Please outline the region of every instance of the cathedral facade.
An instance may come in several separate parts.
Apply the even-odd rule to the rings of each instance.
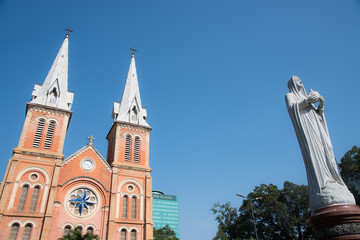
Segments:
[[[0,239],[20,239],[43,240],[60,238],[72,229],[76,229],[84,233],[91,232],[103,239],[140,240],[153,240],[152,203],[152,188],[151,169],[149,165],[149,136],[151,128],[146,121],[146,109],[142,108],[136,70],[134,53],[132,56],[121,102],[114,102],[112,115],[114,122],[107,136],[108,143],[107,158],[103,158],[93,145],[93,138],[89,137],[89,143],[66,159],[62,153],[67,130],[72,114],[73,93],[68,91],[68,46],[69,36],[67,35],[43,84],[34,86],[31,101],[26,104],[26,116],[18,145],[13,151],[13,155],[8,164],[0,189]]]

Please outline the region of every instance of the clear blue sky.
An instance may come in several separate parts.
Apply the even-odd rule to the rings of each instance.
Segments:
[[[325,113],[337,159],[354,145],[360,145],[359,105],[360,69],[360,1],[247,1],[243,0],[205,1],[196,0],[180,1],[171,0],[157,1],[82,1],[54,0],[50,1],[0,0],[0,65],[2,110],[0,144],[0,177],[3,177],[8,160],[17,145],[24,120],[26,102],[30,100],[34,82],[43,83],[65,35],[64,28],[71,26],[74,31],[70,38],[69,55],[69,89],[74,91],[73,115],[67,135],[64,152],[67,157],[85,145],[89,135],[94,135],[96,148],[106,157],[107,142],[105,138],[112,124],[111,115],[113,100],[120,100],[129,65],[132,45],[138,49],[136,59],[142,102],[147,107],[149,124],[153,127],[150,146],[150,164],[152,168],[153,188],[178,196],[180,206],[180,235],[182,240],[209,240],[217,232],[217,224],[210,210],[213,203],[231,201],[235,207],[242,202],[236,198],[235,193],[247,194],[261,183],[281,185],[286,179],[300,185],[307,183],[302,157],[284,101],[288,79],[295,74],[303,80],[305,87],[319,91],[325,98]]]

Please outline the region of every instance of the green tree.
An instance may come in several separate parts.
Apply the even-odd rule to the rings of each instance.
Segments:
[[[159,240],[179,240],[176,236],[176,235],[175,231],[172,230],[169,225],[165,225],[163,228],[157,229],[154,228],[153,235],[154,239]]]
[[[59,238],[59,240],[98,240],[99,238],[99,236],[91,233],[87,233],[84,235],[82,235],[81,231],[77,230],[71,230],[69,234],[64,235],[63,238]]]
[[[360,206],[360,195],[356,188],[356,185],[358,185],[360,181],[360,148],[356,146],[353,146],[351,150],[347,151],[340,161],[339,167],[342,178],[354,196],[358,205]]]
[[[290,182],[284,182],[284,189],[280,189],[275,185],[271,184],[267,185],[263,184],[256,187],[253,192],[249,193],[246,199],[238,210],[228,202],[224,204],[216,203],[211,210],[216,215],[216,219],[219,224],[217,233],[213,240],[230,240],[251,239],[255,237],[254,223],[252,216],[251,203],[253,207],[257,230],[257,233],[260,239],[306,239],[311,237],[311,232],[307,229],[306,220],[310,215],[310,211],[308,199],[308,190],[306,186],[294,184]]]

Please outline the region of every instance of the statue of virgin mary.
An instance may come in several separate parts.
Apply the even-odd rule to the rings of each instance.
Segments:
[[[320,208],[336,204],[355,204],[355,200],[343,181],[340,177],[329,134],[324,114],[324,99],[317,91],[311,91],[308,96],[301,80],[297,76],[293,76],[288,83],[289,92],[285,97],[287,108],[294,127],[306,168],[309,191],[310,206],[313,211]],[[313,104],[319,102],[318,108]]]

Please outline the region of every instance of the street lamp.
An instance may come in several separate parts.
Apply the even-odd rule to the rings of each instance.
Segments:
[[[252,215],[254,226],[256,238],[256,240],[258,240],[258,238],[256,224],[255,220],[253,207],[252,202],[251,200],[240,194],[236,194],[236,195],[249,201],[250,203],[252,214]],[[255,200],[263,199],[261,198],[263,197],[259,197],[255,198]]]

